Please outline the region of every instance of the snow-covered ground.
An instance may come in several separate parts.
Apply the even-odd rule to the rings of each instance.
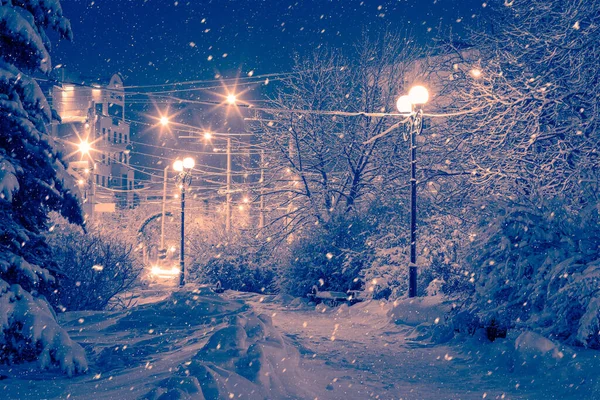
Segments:
[[[69,312],[61,315],[61,321],[73,339],[81,343],[87,351],[90,363],[90,374],[69,379],[56,372],[35,372],[30,365],[0,366],[2,399],[76,398],[111,399],[235,398],[262,399],[435,399],[526,398],[589,399],[600,398],[600,352],[558,347],[532,333],[512,334],[493,343],[477,337],[457,338],[438,344],[451,335],[440,327],[446,305],[434,299],[427,299],[390,304],[372,301],[333,309],[320,305],[316,307],[301,299],[234,292],[217,295],[206,288],[180,290],[157,288],[141,292],[136,306],[126,311],[110,312]]]
[[[441,327],[447,305],[441,304],[438,298],[426,298],[412,301],[406,300],[395,304],[373,301],[332,309],[322,305],[315,307],[293,298],[226,292],[230,299],[243,299],[258,312],[270,313],[275,327],[285,334],[301,351],[303,369],[317,374],[322,380],[314,383],[320,399],[360,399],[369,398],[394,399],[600,399],[600,352],[580,349],[560,348],[551,342],[532,333],[519,334],[511,332],[506,339],[498,339],[493,343],[482,337],[463,337],[447,340],[453,335]]]
[[[1,366],[0,373],[4,378],[0,383],[3,399],[88,398],[98,399],[177,398],[212,399],[223,398],[315,398],[308,379],[300,375],[298,351],[287,343],[273,327],[268,316],[256,315],[244,301],[221,298],[205,287],[194,290],[190,287],[171,293],[171,288],[144,291],[138,298],[138,305],[126,311],[110,312],[69,312],[61,315],[61,322],[73,339],[85,347],[90,363],[90,374],[69,379],[56,372],[37,373],[31,365]]]

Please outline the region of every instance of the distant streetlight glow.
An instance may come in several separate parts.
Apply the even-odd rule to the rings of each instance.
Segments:
[[[90,153],[91,149],[91,144],[86,140],[82,140],[78,145],[78,149],[81,154],[83,155],[87,155]]]
[[[160,266],[156,265],[151,267],[151,275],[152,275],[159,278],[170,279],[176,278],[179,274],[179,268],[176,266],[166,269],[168,268],[161,268]]]
[[[204,139],[209,140],[213,139],[212,138],[212,133],[210,132],[205,132],[204,135]]]
[[[161,117],[160,118],[160,123],[161,125],[166,127],[169,123],[170,122],[168,117],[164,116],[163,116]]]
[[[235,105],[237,101],[237,96],[233,94],[229,94],[228,96],[227,94],[227,102],[231,105]]]
[[[480,69],[474,68],[470,71],[471,76],[476,79],[481,77],[482,73],[482,71]]]

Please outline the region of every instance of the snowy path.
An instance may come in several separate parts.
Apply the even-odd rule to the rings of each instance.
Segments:
[[[497,341],[453,340],[445,344],[430,344],[425,329],[417,327],[419,320],[436,318],[437,308],[422,308],[412,320],[404,314],[403,324],[391,323],[388,314],[391,304],[371,302],[331,309],[323,306],[311,306],[301,299],[234,292],[228,291],[218,296],[206,289],[194,291],[187,287],[182,291],[165,288],[142,291],[135,308],[115,312],[71,312],[61,315],[61,322],[73,339],[84,345],[90,361],[90,374],[69,379],[55,371],[38,372],[30,365],[0,366],[2,399],[210,399],[318,399],[322,400],[387,399],[600,399],[600,352],[565,349],[559,361],[530,352],[523,358],[514,351],[514,340]]]
[[[61,323],[68,331],[71,337],[85,348],[90,364],[90,373],[69,379],[57,371],[40,372],[32,365],[0,366],[2,399],[160,399],[210,399],[233,398],[258,399],[281,398],[312,398],[317,396],[310,386],[311,378],[304,376],[298,365],[300,356],[294,347],[286,344],[281,336],[273,327],[269,319],[256,315],[244,301],[226,299],[214,294],[207,288],[194,289],[190,284],[183,290],[167,288],[142,292],[137,305],[127,310],[111,312],[69,312],[61,315]]]
[[[284,332],[301,351],[304,368],[316,373],[322,378],[319,389],[325,389],[319,399],[379,398],[384,399],[535,399],[540,398],[599,399],[600,355],[592,350],[579,353],[580,364],[568,363],[548,374],[540,367],[515,371],[510,371],[500,343],[450,342],[450,345],[434,345],[415,336],[415,327],[390,323],[387,314],[390,305],[373,302],[335,309],[319,306],[315,309],[299,302],[273,297],[227,292],[231,298],[243,299],[257,311],[270,313],[275,327]],[[573,368],[580,368],[580,372],[571,372]],[[593,370],[595,364],[599,369]]]

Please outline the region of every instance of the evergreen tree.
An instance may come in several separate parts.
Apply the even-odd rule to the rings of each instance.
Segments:
[[[87,370],[87,365],[83,349],[69,338],[66,332],[58,326],[55,315],[45,296],[55,281],[50,253],[42,234],[47,228],[48,211],[57,211],[73,222],[82,223],[81,211],[73,190],[73,185],[59,154],[52,148],[46,127],[52,117],[52,112],[38,84],[28,74],[48,74],[51,69],[49,50],[50,44],[45,31],[49,29],[56,31],[61,38],[70,39],[72,35],[69,21],[64,17],[58,0],[0,0],[0,363],[14,363],[37,360],[41,368],[57,364],[68,375]]]

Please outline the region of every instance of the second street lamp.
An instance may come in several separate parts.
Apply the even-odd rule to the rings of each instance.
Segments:
[[[409,297],[417,297],[417,267],[416,244],[417,238],[416,234],[417,226],[417,191],[416,168],[416,135],[422,134],[423,124],[423,106],[429,99],[429,94],[427,89],[423,86],[415,86],[409,90],[409,95],[401,96],[397,102],[397,106],[399,113],[409,116],[409,125],[408,125],[410,145],[410,156],[411,174],[410,181],[411,193],[410,244],[409,286]]]
[[[180,254],[180,273],[179,286],[182,287],[185,285],[185,263],[184,259],[185,255],[185,195],[186,187],[191,186],[192,176],[192,170],[195,164],[194,158],[188,157],[181,160],[176,160],[173,165],[173,170],[179,173],[177,176],[177,182],[181,192],[181,231]]]

